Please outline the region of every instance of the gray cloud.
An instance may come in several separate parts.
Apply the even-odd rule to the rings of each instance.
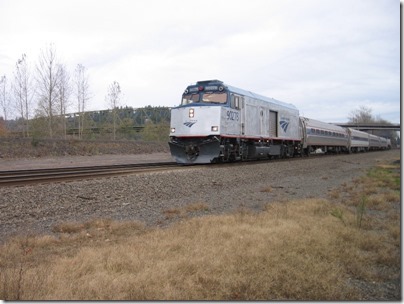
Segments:
[[[105,108],[104,98],[109,84],[115,80],[120,83],[128,104],[137,107],[148,105],[176,106],[185,86],[197,80],[215,78],[236,86],[295,104],[304,115],[328,121],[345,121],[353,108],[363,105],[371,105],[375,114],[399,123],[400,99],[400,8],[397,0],[345,0],[335,1],[313,0],[279,0],[223,1],[211,0],[200,2],[180,0],[98,1],[59,1],[39,0],[35,1],[3,0],[1,4],[0,35],[3,39],[0,49],[1,62],[5,72],[10,73],[17,58],[24,52],[34,61],[40,48],[53,41],[58,52],[73,70],[78,62],[89,68],[93,97],[91,107],[95,109]]]

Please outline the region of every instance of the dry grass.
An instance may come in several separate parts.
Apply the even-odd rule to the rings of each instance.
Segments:
[[[171,208],[167,209],[162,212],[167,220],[169,219],[180,218],[186,218],[190,216],[191,214],[196,213],[209,211],[209,207],[206,203],[202,202],[197,202],[195,203],[191,203],[181,208]]]
[[[399,201],[394,189],[383,186],[378,193],[367,197],[364,192],[350,192],[351,198],[365,207],[360,211],[354,203],[335,202],[327,200],[314,199],[268,204],[262,213],[242,212],[224,216],[208,216],[182,221],[168,228],[148,230],[138,223],[123,223],[100,219],[85,223],[66,223],[54,227],[55,236],[46,236],[15,239],[0,248],[0,298],[11,300],[245,300],[357,300],[366,299],[367,291],[359,287],[364,285],[374,287],[400,277],[400,226]],[[209,210],[205,203],[197,202],[182,208],[165,210],[165,214],[174,216]],[[373,183],[375,179],[368,176],[357,183],[356,189],[366,189],[366,183]],[[358,226],[358,217],[361,213],[363,222]],[[394,188],[396,184],[388,182]]]
[[[46,139],[18,138],[0,138],[0,155],[5,158],[16,158],[47,157],[73,155],[88,155],[111,154],[139,154],[157,152],[169,152],[169,148],[165,141],[159,142],[124,140],[119,140],[115,141],[109,140],[78,140]]]

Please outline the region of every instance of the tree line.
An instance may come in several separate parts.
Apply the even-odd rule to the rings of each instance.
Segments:
[[[105,99],[109,111],[104,111],[104,119],[102,125],[96,123],[87,111],[88,103],[92,96],[89,83],[88,69],[81,63],[76,64],[73,74],[69,72],[66,66],[59,59],[54,45],[50,44],[47,48],[41,49],[39,57],[35,65],[30,63],[26,54],[22,54],[16,62],[12,77],[4,75],[0,77],[0,136],[11,130],[20,134],[24,137],[38,136],[52,138],[66,138],[73,132],[76,138],[81,139],[88,134],[90,129],[108,129],[108,134],[115,140],[124,127],[134,126],[121,114],[126,111],[120,107],[122,95],[122,88],[118,82],[114,81],[109,85]],[[75,113],[74,119],[67,113]]]

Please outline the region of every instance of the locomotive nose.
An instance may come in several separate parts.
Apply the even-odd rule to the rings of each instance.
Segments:
[[[169,143],[170,148],[172,156],[174,157],[177,163],[184,164],[205,164],[210,163],[219,157],[220,149],[220,142],[215,138],[207,140],[192,141],[184,140],[174,140]]]

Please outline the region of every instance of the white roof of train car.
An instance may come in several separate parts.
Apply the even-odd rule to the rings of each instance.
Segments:
[[[304,117],[302,117],[306,122],[306,126],[309,128],[313,128],[326,129],[332,131],[342,132],[345,133],[346,131],[346,129],[339,126],[324,122],[308,118]]]

